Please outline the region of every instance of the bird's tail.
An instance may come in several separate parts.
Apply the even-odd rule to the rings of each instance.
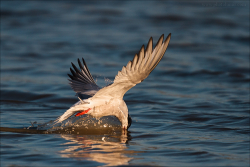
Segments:
[[[77,103],[67,110],[64,114],[57,118],[54,122],[54,124],[63,122],[63,121],[67,119],[76,113],[81,111],[88,110],[89,108],[83,104],[81,104],[81,101]]]

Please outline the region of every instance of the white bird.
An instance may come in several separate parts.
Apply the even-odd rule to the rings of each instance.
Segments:
[[[82,59],[84,66],[83,66],[78,58],[78,62],[80,70],[72,63],[74,70],[70,68],[72,75],[68,74],[71,79],[69,80],[72,88],[77,94],[80,101],[75,104],[71,107],[62,115],[55,120],[54,123],[60,123],[76,113],[78,113],[74,116],[79,116],[85,114],[91,115],[96,118],[113,115],[117,117],[121,123],[123,129],[127,129],[130,127],[132,120],[128,113],[128,109],[126,104],[123,99],[123,97],[126,92],[137,84],[142,82],[153,70],[158,64],[164,55],[170,40],[171,32],[163,43],[164,34],[160,37],[154,49],[153,48],[153,41],[152,36],[149,40],[146,50],[144,48],[144,44],[140,49],[139,53],[134,56],[133,60],[128,62],[127,67],[123,66],[122,70],[118,72],[112,84],[105,87],[101,88],[96,84],[92,76],[89,71],[87,66],[83,58]],[[91,97],[83,100],[81,99],[82,95],[87,95]]]

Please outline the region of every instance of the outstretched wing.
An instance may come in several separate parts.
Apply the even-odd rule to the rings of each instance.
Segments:
[[[146,50],[144,49],[144,45],[143,45],[138,54],[136,54],[133,60],[128,62],[127,66],[126,67],[124,66],[120,72],[119,70],[116,76],[113,84],[109,86],[103,88],[94,95],[97,96],[108,96],[106,95],[113,96],[119,98],[123,98],[124,94],[131,88],[137,84],[141,82],[146,78],[148,77],[148,76],[158,64],[164,55],[165,52],[168,46],[170,39],[171,35],[170,33],[164,42],[163,43],[164,35],[161,36],[156,45],[154,49],[153,48],[153,43],[152,36],[150,39],[147,46]]]
[[[92,76],[89,71],[87,66],[83,58],[82,57],[82,61],[84,65],[84,67],[78,58],[78,62],[80,69],[80,70],[72,63],[73,70],[71,67],[70,70],[72,74],[73,75],[68,74],[68,76],[72,79],[69,79],[70,83],[69,83],[72,88],[78,95],[79,96],[84,94],[85,95],[93,96],[100,88],[95,82]]]

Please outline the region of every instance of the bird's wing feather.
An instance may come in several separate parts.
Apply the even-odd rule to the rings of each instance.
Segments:
[[[90,72],[89,71],[87,66],[83,58],[82,59],[84,66],[82,64],[78,58],[78,62],[80,69],[80,70],[72,63],[73,70],[71,67],[70,70],[72,74],[73,75],[68,74],[70,83],[69,83],[72,88],[78,95],[79,96],[83,94],[86,95],[93,96],[100,88],[95,82]]]
[[[143,45],[139,52],[139,53],[135,55],[133,60],[128,62],[127,66],[126,67],[124,66],[120,72],[119,70],[116,76],[113,84],[109,86],[103,88],[94,95],[97,96],[114,96],[118,98],[122,98],[125,93],[131,88],[137,84],[141,82],[146,78],[148,77],[148,76],[158,64],[164,55],[165,52],[168,46],[170,39],[171,35],[170,33],[164,42],[163,43],[164,35],[161,36],[156,45],[154,49],[153,48],[153,43],[152,36],[150,39],[147,46],[146,50],[145,50]]]
[[[85,61],[83,59],[84,67],[81,64],[79,58],[78,61],[81,71],[78,70],[72,62],[72,65],[75,71],[71,69],[72,75],[69,75],[71,83],[70,84],[75,92],[94,96],[91,99],[95,101],[99,101],[96,99],[120,98],[122,98],[125,93],[131,88],[137,84],[143,81],[152,71],[158,64],[162,58],[166,50],[169,43],[171,34],[170,33],[163,43],[164,36],[162,35],[158,41],[154,49],[153,48],[153,42],[151,37],[148,43],[146,50],[144,50],[144,45],[141,49],[140,52],[136,55],[132,61],[129,61],[126,67],[124,66],[121,71],[119,71],[115,78],[114,83],[108,86],[101,89],[97,86],[86,65]],[[81,104],[81,102],[78,102],[69,109],[61,116],[54,121],[54,123],[59,123],[63,121],[78,111],[83,110],[94,107],[89,103],[85,104]],[[92,91],[94,93],[88,93]]]

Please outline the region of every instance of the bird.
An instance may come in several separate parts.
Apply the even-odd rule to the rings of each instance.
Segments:
[[[146,50],[143,44],[138,53],[134,56],[133,60],[128,62],[126,66],[123,66],[121,71],[119,71],[112,83],[102,88],[97,85],[90,72],[84,59],[82,57],[82,64],[79,58],[78,61],[80,70],[71,62],[73,69],[69,68],[72,74],[68,74],[71,88],[75,91],[79,99],[79,101],[72,106],[62,115],[57,118],[53,123],[61,123],[68,118],[75,114],[75,117],[83,115],[88,114],[96,118],[100,118],[104,116],[114,116],[118,118],[121,123],[121,127],[125,130],[129,128],[132,122],[131,117],[128,112],[128,108],[123,98],[124,94],[130,89],[141,82],[148,77],[148,76],[160,62],[166,51],[171,37],[171,32],[164,41],[164,34],[161,35],[157,43],[153,49],[153,37],[150,38],[146,48]],[[87,96],[89,98],[82,99],[83,96]]]

